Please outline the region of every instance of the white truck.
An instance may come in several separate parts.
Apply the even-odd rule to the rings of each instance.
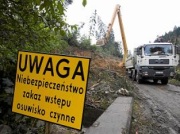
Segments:
[[[179,63],[179,61],[180,47],[172,44],[173,43],[169,43],[160,42],[156,43],[148,43],[138,47],[134,49],[134,51],[133,55],[127,57],[125,64],[127,74],[129,74],[127,75],[138,82],[136,83],[142,83],[144,79],[145,80],[148,79],[152,79],[154,83],[156,83],[160,80],[162,84],[167,84],[169,79],[169,78],[174,77],[176,71],[176,67]]]

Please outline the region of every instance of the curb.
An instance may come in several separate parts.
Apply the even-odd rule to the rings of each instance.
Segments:
[[[105,111],[93,124],[93,125],[86,130],[85,134],[129,134],[130,130],[131,122],[132,111],[133,99],[132,97],[118,97]]]

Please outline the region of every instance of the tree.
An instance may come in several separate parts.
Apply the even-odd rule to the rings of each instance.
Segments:
[[[104,38],[107,30],[107,27],[101,19],[99,15],[97,14],[97,10],[95,10],[90,17],[89,25],[90,23],[89,30],[89,38],[92,36],[94,36],[96,39],[97,40]]]
[[[175,26],[173,30],[174,31],[168,31],[170,32],[166,33],[163,35],[161,37],[164,42],[170,42],[174,44],[179,45],[180,43],[180,27]],[[156,38],[155,42],[157,40]]]
[[[11,62],[15,63],[16,58],[18,50],[24,50],[39,51],[48,52],[53,51],[50,49],[56,49],[55,47],[59,48],[65,44],[61,39],[64,35],[68,34],[70,29],[76,29],[76,26],[72,26],[66,23],[65,18],[65,13],[68,5],[72,3],[72,0],[0,0],[0,57],[1,62],[0,65],[0,70],[3,70],[10,60]],[[83,0],[83,5],[85,6],[87,2]]]
[[[96,40],[100,40],[106,38],[106,32],[108,27],[106,26],[100,17],[97,13],[97,10],[95,10],[90,18],[89,24],[90,22],[89,33],[89,37],[91,36],[95,36]],[[108,42],[103,46],[102,47],[103,51],[107,54],[110,54],[115,56],[122,57],[122,50],[121,45],[117,42],[115,42],[115,40],[114,31],[112,30],[108,39],[107,38]]]

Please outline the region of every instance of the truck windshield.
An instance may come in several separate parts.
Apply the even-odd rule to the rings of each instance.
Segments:
[[[170,44],[149,44],[151,45],[146,45],[144,49],[145,56],[146,55],[172,55],[172,45]]]

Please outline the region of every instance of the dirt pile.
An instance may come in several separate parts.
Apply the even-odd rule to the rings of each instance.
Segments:
[[[88,50],[81,50],[77,48],[72,47],[68,49],[69,53],[72,55],[83,57],[87,57],[91,58],[91,62],[90,66],[91,70],[92,68],[96,68],[106,70],[113,71],[117,73],[122,76],[126,75],[125,74],[125,68],[120,67],[120,64],[122,59],[118,57],[116,57],[109,55],[105,55],[95,52]]]

